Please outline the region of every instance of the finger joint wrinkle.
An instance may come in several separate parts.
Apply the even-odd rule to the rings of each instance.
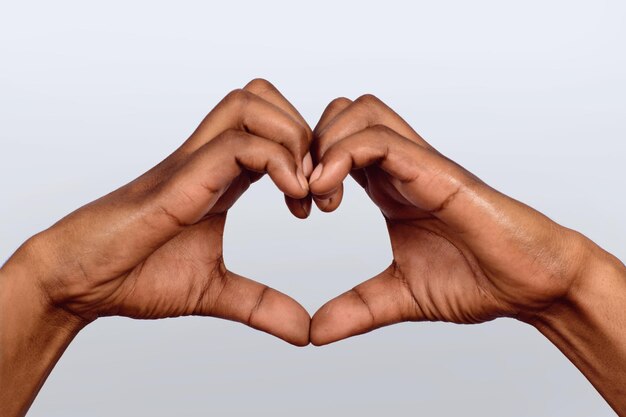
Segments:
[[[451,205],[463,191],[463,186],[460,185],[452,192],[435,208],[431,210],[430,211],[431,214],[436,214],[440,213]]]
[[[216,265],[214,272],[218,271],[217,275],[212,274],[207,287],[206,286],[207,294],[211,288],[213,284],[213,280],[216,279],[219,286],[217,293],[211,304],[211,308],[214,309],[218,308],[220,304],[222,295],[224,292],[229,281],[229,276],[224,267]]]
[[[226,284],[226,274],[222,274],[220,270],[217,264],[214,269],[202,280],[202,283],[196,299],[196,309],[202,310],[203,306],[209,306],[208,299],[209,295],[213,286],[214,279],[219,279],[219,283],[220,287],[219,291],[215,299],[217,301],[221,293],[224,289]]]
[[[254,315],[256,314],[260,307],[262,303],[267,292],[270,288],[269,286],[264,286],[255,303],[255,304],[250,311],[249,315],[246,322],[247,324],[248,325],[252,327],[252,323]]]
[[[370,316],[371,320],[372,323],[376,323],[375,316],[374,317],[373,311],[369,303],[365,297],[363,295],[360,290],[356,287],[351,290],[351,292],[352,292],[357,296],[366,308]]]
[[[393,277],[397,279],[405,290],[409,295],[411,299],[413,304],[415,317],[423,317],[424,315],[420,305],[404,273],[395,260],[393,260],[391,267],[391,273]],[[413,319],[411,318],[404,317],[404,319]]]
[[[157,205],[159,212],[172,222],[175,225],[181,228],[183,228],[187,226],[188,225],[184,222],[177,216],[164,206],[162,205]]]

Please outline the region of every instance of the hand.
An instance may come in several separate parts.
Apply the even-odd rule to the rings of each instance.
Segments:
[[[581,271],[584,240],[579,234],[560,226],[535,210],[492,189],[472,174],[439,153],[423,139],[396,113],[375,97],[366,95],[353,102],[341,97],[328,106],[314,131],[313,156],[317,165],[310,179],[310,189],[319,208],[330,212],[339,206],[342,195],[342,182],[349,173],[359,183],[382,212],[388,227],[393,253],[393,262],[385,271],[326,304],[313,316],[311,327],[311,342],[320,345],[402,321],[444,321],[458,323],[478,323],[505,316],[529,319],[565,296],[575,284]]]
[[[312,317],[310,339],[313,344],[321,345],[402,321],[445,321],[457,323],[479,323],[499,317],[513,317],[533,325],[562,351],[584,374],[619,415],[626,415],[626,267],[617,259],[580,234],[559,225],[533,209],[492,189],[472,174],[439,153],[425,141],[399,116],[374,96],[366,95],[353,102],[344,98],[337,99],[328,106],[315,129],[312,153],[317,165],[309,179],[310,190],[318,207],[326,212],[336,209],[342,198],[342,182],[349,173],[363,187],[386,218],[394,259],[386,270],[322,306]]]
[[[626,301],[626,267],[580,234],[562,227],[527,206],[501,194],[434,150],[399,116],[373,96],[332,101],[324,113],[313,135],[300,115],[270,83],[256,79],[243,89],[232,92],[209,114],[191,137],[165,161],[128,185],[80,209],[24,244],[0,270],[0,415],[23,415],[52,367],[78,331],[95,318],[108,315],[154,318],[188,315],[210,315],[239,321],[302,346],[310,340],[318,346],[400,321],[440,320],[461,323],[476,323],[503,316],[515,317],[533,324],[554,343],[580,368],[618,413],[626,413],[623,388],[626,382],[623,305]],[[227,211],[250,184],[267,172],[286,197],[287,205],[296,216],[306,218],[310,211],[309,187],[320,210],[333,211],[341,203],[343,179],[350,173],[380,208],[387,222],[395,259],[388,269],[323,306],[312,319],[292,298],[226,270],[222,260],[222,234]],[[313,136],[314,172],[308,151]]]
[[[192,315],[208,315],[238,321],[272,334],[296,345],[308,345],[309,315],[297,302],[282,293],[228,271],[224,265],[222,255],[222,237],[227,211],[249,186],[267,172],[280,190],[286,194],[288,206],[296,216],[305,218],[310,210],[307,183],[303,170],[311,171],[310,156],[306,157],[311,136],[310,128],[289,102],[268,82],[255,79],[243,89],[233,91],[212,110],[188,140],[167,159],[136,180],[112,193],[76,211],[33,239],[15,256],[14,263],[21,260],[38,267],[33,273],[50,304],[59,307],[86,323],[102,316],[118,315],[146,319]],[[37,265],[28,259],[39,259]]]

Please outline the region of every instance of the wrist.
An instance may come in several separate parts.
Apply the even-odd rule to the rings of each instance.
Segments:
[[[623,400],[626,396],[626,312],[626,268],[618,259],[606,252],[585,237],[583,244],[584,251],[580,253],[580,266],[567,295],[528,321],[561,350],[583,373],[613,408],[620,414],[626,414],[626,405]]]
[[[537,321],[550,321],[559,322],[563,319],[566,312],[586,319],[590,319],[601,311],[598,307],[610,305],[615,300],[626,296],[626,269],[621,261],[584,236],[578,234],[577,250],[571,253],[572,263],[572,275],[569,288],[563,297],[555,301],[553,306],[537,314]]]
[[[77,317],[50,303],[40,284],[38,276],[39,265],[29,250],[21,248],[0,270],[0,416],[21,416],[26,412],[39,389],[66,347],[86,323]]]
[[[606,309],[610,309],[611,305],[620,300],[626,299],[626,268],[617,258],[602,249],[584,236],[579,235],[578,251],[572,252],[571,272],[570,284],[565,294],[555,300],[549,307],[534,314],[525,321],[536,327],[542,327],[547,325],[553,327],[562,327],[574,322],[587,321],[592,321]]]
[[[30,312],[29,321],[33,324],[38,322],[66,328],[71,330],[83,328],[89,322],[66,310],[64,306],[51,296],[49,288],[58,287],[54,290],[60,294],[65,292],[62,281],[57,272],[58,268],[53,267],[54,252],[43,235],[39,234],[31,238],[20,247],[0,269],[0,287],[1,293],[5,298],[7,308],[14,309],[21,306]]]

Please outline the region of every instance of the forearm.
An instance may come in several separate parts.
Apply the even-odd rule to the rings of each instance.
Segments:
[[[26,262],[33,262],[18,253],[0,269],[0,415],[4,417],[24,416],[48,375],[68,345],[83,325],[77,318],[58,308],[54,308],[47,302]]]
[[[584,269],[564,301],[556,303],[530,322],[562,351],[588,379],[620,416],[626,416],[626,269],[620,261],[588,241]]]

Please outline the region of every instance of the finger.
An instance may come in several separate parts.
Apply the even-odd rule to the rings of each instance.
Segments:
[[[462,227],[466,230],[476,224],[476,219],[483,215],[493,217],[489,207],[480,203],[488,199],[497,198],[496,193],[461,167],[433,150],[424,148],[407,139],[385,126],[374,126],[352,135],[338,142],[327,150],[310,178],[310,190],[314,197],[325,196],[335,192],[351,170],[364,168],[373,165],[379,166],[392,177],[393,185],[401,195],[415,206],[445,221],[452,226]]]
[[[353,102],[349,99],[342,96],[331,101],[324,110],[314,130],[314,139],[316,137],[315,133],[320,131],[348,106]],[[325,196],[317,196],[313,197],[317,207],[322,211],[327,212],[332,212],[340,205],[343,195],[343,184],[340,184],[336,190]],[[355,173],[357,182],[363,185],[363,174],[359,172]],[[318,163],[317,159],[315,159],[315,163]]]
[[[310,173],[312,167],[309,158],[304,157],[304,164],[300,156],[308,152],[311,132],[309,126],[304,126],[287,112],[257,95],[243,89],[238,89],[231,92],[208,114],[188,139],[175,151],[163,161],[140,177],[130,188],[138,194],[148,191],[168,177],[198,149],[215,138],[220,134],[230,129],[236,129],[246,131],[258,136],[267,138],[283,145],[292,152],[296,158],[297,164]],[[301,206],[295,214],[300,217],[306,217]],[[262,176],[258,175],[251,179],[255,182]]]
[[[294,106],[287,100],[273,84],[266,80],[258,78],[249,82],[244,88],[246,90],[260,97],[279,108],[299,122],[307,131],[307,136],[309,143],[312,139],[312,132],[307,122]]]
[[[295,216],[300,219],[305,219],[309,216],[311,212],[312,202],[312,196],[308,195],[301,198],[295,198],[285,195],[284,197],[286,205],[291,213]]]
[[[240,322],[274,335],[294,344],[302,346],[307,344],[310,318],[304,308],[291,298],[263,284],[241,277],[226,270],[222,258],[222,236],[226,215],[222,213],[203,220],[186,229],[160,247],[138,268],[133,269],[128,279],[124,280],[110,309],[103,315],[121,315],[139,318],[173,317],[188,315],[214,316]]]
[[[305,219],[309,216],[311,212],[312,202],[312,196],[308,195],[302,198],[295,198],[285,195],[284,198],[286,204],[291,213],[295,215],[298,219]]]
[[[191,136],[181,148],[187,154],[192,153],[227,130],[234,129],[245,131],[274,141],[286,147],[297,159],[297,164],[301,165],[301,159],[309,149],[309,133],[304,126],[285,111],[255,94],[243,89],[239,89],[231,92],[209,113]]]
[[[313,198],[317,206],[321,211],[328,212],[334,211],[340,205],[343,195],[343,183],[340,183],[336,188],[325,194],[320,194],[313,196]],[[316,132],[322,129],[347,107],[353,102],[345,97],[340,97],[331,101],[326,107],[315,128]],[[309,178],[310,183],[311,182],[315,181],[321,172],[320,169],[316,169]]]
[[[306,346],[309,342],[309,333],[310,317],[307,311],[298,303],[290,297],[268,286],[226,271],[218,283],[212,283],[204,294],[198,309],[194,314],[218,317],[239,322],[273,335],[297,346]]]
[[[314,129],[314,137],[317,137],[321,131],[323,131],[330,122],[339,114],[346,108],[352,104],[352,100],[344,97],[339,97],[332,100],[327,106],[323,112],[317,124]]]
[[[339,130],[346,134],[363,126],[367,126],[374,122],[383,120],[402,127],[399,127],[407,132],[417,141],[423,141],[417,133],[392,110],[374,96],[366,95],[359,98],[354,102],[344,97],[336,98],[327,106],[314,131],[313,156],[316,163],[327,148],[343,138],[343,136],[334,134],[332,128],[329,133],[322,135],[327,129],[329,125],[333,125],[335,130],[344,124],[341,120],[347,120],[348,125],[353,122],[353,126],[349,126],[347,131]],[[366,188],[367,178],[363,170],[353,170],[350,174],[361,187]],[[337,204],[323,204],[327,212],[336,209],[341,199],[338,192],[334,198],[330,198],[331,203],[337,200]],[[360,120],[353,120],[352,117],[360,117]],[[364,117],[358,116],[363,113]]]
[[[337,209],[341,202],[343,197],[344,190],[343,183],[340,183],[337,188],[333,190],[329,193],[322,195],[313,196],[313,200],[315,201],[316,205],[321,211],[326,212],[331,212]]]
[[[314,130],[314,141],[317,140],[318,133],[324,129],[338,115],[345,109],[352,104],[352,100],[344,97],[338,97],[329,103],[322,114]],[[336,209],[341,201],[343,194],[343,184],[342,184],[336,194],[335,198],[329,198],[324,201],[316,201],[316,205],[323,211],[332,211]],[[354,171],[350,173],[356,181],[363,187],[365,184],[365,177],[363,173],[359,171]],[[317,164],[318,162],[319,153],[313,151],[314,163]],[[313,144],[312,148],[316,148],[316,144]]]
[[[371,279],[366,281],[322,306],[314,315],[311,322],[310,337],[311,343],[317,346],[337,341],[352,336],[365,333],[384,326],[405,321],[414,321],[423,319],[408,286],[394,271],[393,265],[382,273]]]
[[[183,167],[164,183],[151,202],[152,213],[159,227],[176,229],[196,222],[206,215],[215,203],[229,187],[233,180],[239,176],[244,169],[254,173],[268,173],[271,179],[282,192],[293,198],[302,198],[308,194],[307,183],[292,154],[284,147],[274,142],[251,134],[236,130],[229,130],[199,149]]]
[[[385,125],[412,141],[421,145],[427,148],[433,148],[413,130],[409,124],[405,121],[395,112],[380,100],[373,95],[367,94],[357,99],[337,114],[323,127],[315,130],[313,151],[314,157],[319,159],[329,147],[338,141],[357,132],[376,125]]]
[[[307,145],[299,150],[305,154],[298,155],[302,160],[302,167],[304,175],[308,178],[311,173],[313,168],[311,155],[309,151],[309,146],[312,140],[312,132],[308,124],[302,116],[297,110],[280,92],[275,86],[268,81],[260,78],[258,78],[249,82],[243,89],[257,95],[263,99],[279,108],[288,114],[304,128],[307,134]],[[311,197],[308,196],[302,199],[293,199],[289,196],[285,196],[285,200],[288,207],[293,214],[300,218],[304,218],[308,217],[311,207]]]

